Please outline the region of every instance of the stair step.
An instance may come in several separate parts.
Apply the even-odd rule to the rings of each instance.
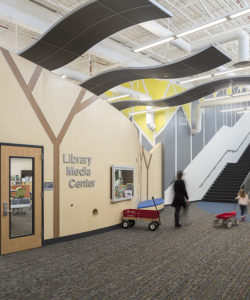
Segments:
[[[250,170],[250,145],[244,152],[241,157],[237,163],[228,163],[222,171],[218,176],[210,188],[204,196],[202,200],[204,201],[211,202],[237,203],[237,200],[235,198],[243,182]]]
[[[217,196],[221,195],[224,196],[228,195],[226,196],[233,196],[231,195],[235,194],[235,193],[231,191],[227,192],[229,191],[224,191],[220,190],[222,191],[216,191],[212,190],[208,192],[207,195],[211,196],[209,195],[213,196],[213,195]],[[237,194],[237,191],[236,193]]]

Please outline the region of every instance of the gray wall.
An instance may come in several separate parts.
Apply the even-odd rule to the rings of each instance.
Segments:
[[[175,136],[175,129],[176,115],[174,115],[164,130],[156,139],[156,143],[162,143],[163,145],[163,190],[164,192],[166,186],[169,186],[174,179],[175,177],[175,145],[176,141]]]
[[[144,136],[142,132],[141,137],[141,145],[148,151],[150,151],[152,148],[152,146]]]
[[[210,141],[222,126],[234,126],[241,116],[242,115],[234,111],[230,112],[221,112],[222,109],[226,110],[238,107],[245,107],[250,105],[250,103],[238,103],[218,106],[204,109],[204,113],[202,113],[202,125],[201,132],[192,136],[191,136],[189,124],[184,122],[186,118],[182,108],[180,106],[177,111],[170,120],[164,129],[155,140],[155,143],[163,143],[163,191],[165,191],[175,178],[176,171],[185,169],[188,165]],[[191,103],[191,116],[192,128],[195,128],[195,109],[199,102],[199,100]],[[152,147],[142,134],[142,144],[146,150],[150,151]],[[216,96],[221,96],[225,94],[225,91],[220,91]],[[206,98],[212,98],[210,96]]]
[[[191,140],[190,131],[190,127],[188,123],[185,115],[182,108],[180,107],[177,112],[177,170],[181,170],[185,169],[190,162],[190,146]],[[182,121],[186,121],[186,125],[184,122]]]
[[[199,133],[192,136],[192,159],[194,159],[201,150],[202,150],[203,146],[204,126],[202,125],[201,129],[201,130]],[[191,116],[191,120],[192,128],[195,128],[195,112],[196,106],[200,103],[197,101],[193,102],[192,101]],[[202,113],[201,118],[201,120],[202,124],[203,124],[204,120],[204,116]]]

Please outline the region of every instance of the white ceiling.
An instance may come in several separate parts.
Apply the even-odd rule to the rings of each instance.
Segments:
[[[175,16],[170,19],[163,19],[134,26],[117,33],[101,42],[79,58],[57,72],[66,74],[75,81],[80,81],[88,77],[113,68],[125,66],[146,66],[172,62],[184,58],[192,53],[186,49],[176,46],[177,42],[171,42],[149,49],[137,54],[132,51],[133,49],[161,38],[169,35],[169,31],[175,34],[224,16],[241,9],[250,6],[250,0],[156,0],[160,4],[171,12]],[[81,4],[89,0],[0,0],[0,46],[1,46],[13,52],[18,52],[33,42],[47,29],[63,16]],[[214,36],[223,33],[224,35],[236,30],[245,30],[248,35],[250,34],[250,14],[238,18],[189,35],[180,40],[181,44],[195,50],[199,44],[209,44]],[[231,58],[232,62],[225,65],[221,70],[228,70],[236,68],[232,64],[239,62],[239,41],[237,39],[224,43],[218,42],[216,46]],[[238,75],[245,75],[250,74],[250,69],[234,73]],[[197,81],[186,84],[187,88],[205,81]],[[217,72],[219,70],[213,70],[212,73]]]

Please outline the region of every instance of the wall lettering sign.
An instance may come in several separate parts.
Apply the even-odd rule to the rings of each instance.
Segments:
[[[90,167],[92,162],[92,158],[91,157],[81,156],[76,156],[72,154],[65,154],[64,152],[63,157],[63,162],[64,164],[68,164],[66,167],[66,176],[83,177],[87,177],[91,176],[92,173]],[[84,180],[77,180],[78,178],[73,178],[69,179],[68,184],[70,188],[91,188],[95,186],[95,180],[93,180],[82,178]]]

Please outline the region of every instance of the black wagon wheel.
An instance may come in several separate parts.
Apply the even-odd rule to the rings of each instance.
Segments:
[[[149,222],[148,229],[151,231],[155,231],[157,228],[157,224],[155,222],[151,222],[150,224]]]
[[[122,227],[126,229],[129,228],[130,225],[128,220],[123,220],[122,225]]]
[[[162,224],[158,221],[156,222],[155,223],[157,227],[157,228]]]
[[[129,226],[132,227],[135,225],[135,220],[129,220],[128,223],[129,221]]]

